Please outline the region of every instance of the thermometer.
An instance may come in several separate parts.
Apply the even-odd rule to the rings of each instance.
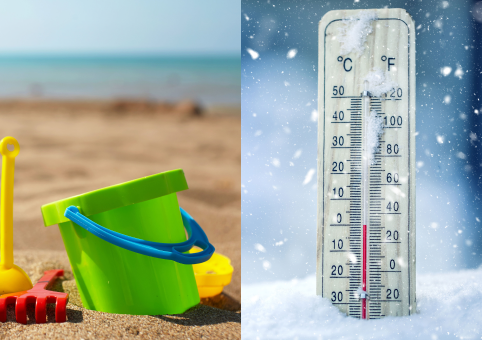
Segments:
[[[377,319],[382,317],[411,315],[416,309],[415,282],[415,70],[415,27],[411,16],[403,9],[376,9],[372,10],[342,10],[328,12],[319,23],[319,88],[317,248],[317,294],[328,299],[347,315],[363,319]]]

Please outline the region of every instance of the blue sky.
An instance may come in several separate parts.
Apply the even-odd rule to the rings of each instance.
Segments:
[[[217,54],[240,55],[241,4],[239,0],[180,0],[174,1],[154,0],[24,0],[0,1],[0,54],[169,54],[208,55]]]

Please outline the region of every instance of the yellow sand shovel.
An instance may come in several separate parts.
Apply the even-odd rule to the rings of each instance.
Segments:
[[[11,137],[5,137],[0,142],[0,152],[2,155],[2,170],[0,200],[0,266],[0,295],[30,290],[33,287],[30,279],[24,271],[13,263],[13,198],[14,178],[15,158],[18,154],[20,149],[19,144],[15,138]],[[13,144],[13,150],[11,151],[7,148]]]

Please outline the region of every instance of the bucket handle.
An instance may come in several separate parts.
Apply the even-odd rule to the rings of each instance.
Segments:
[[[78,207],[69,206],[63,215],[81,227],[105,241],[127,250],[152,257],[175,261],[182,264],[196,264],[204,262],[210,259],[215,250],[214,246],[210,243],[205,233],[199,225],[187,212],[180,208],[182,220],[189,236],[189,240],[179,243],[161,243],[143,240],[118,233],[101,226],[80,213]],[[201,252],[193,253],[184,253],[192,248],[194,245],[203,249]]]

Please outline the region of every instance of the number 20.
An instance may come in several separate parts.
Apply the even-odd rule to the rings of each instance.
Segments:
[[[332,170],[333,172],[337,172],[337,167],[338,169],[338,171],[343,172],[344,168],[344,166],[343,162],[338,162],[340,163],[334,162],[332,164],[333,166]]]
[[[399,297],[399,293],[398,289],[394,289],[393,292],[393,297],[394,299],[398,299]],[[391,293],[392,295],[392,290],[390,289],[388,289],[386,290],[387,294],[387,299],[392,299]]]

